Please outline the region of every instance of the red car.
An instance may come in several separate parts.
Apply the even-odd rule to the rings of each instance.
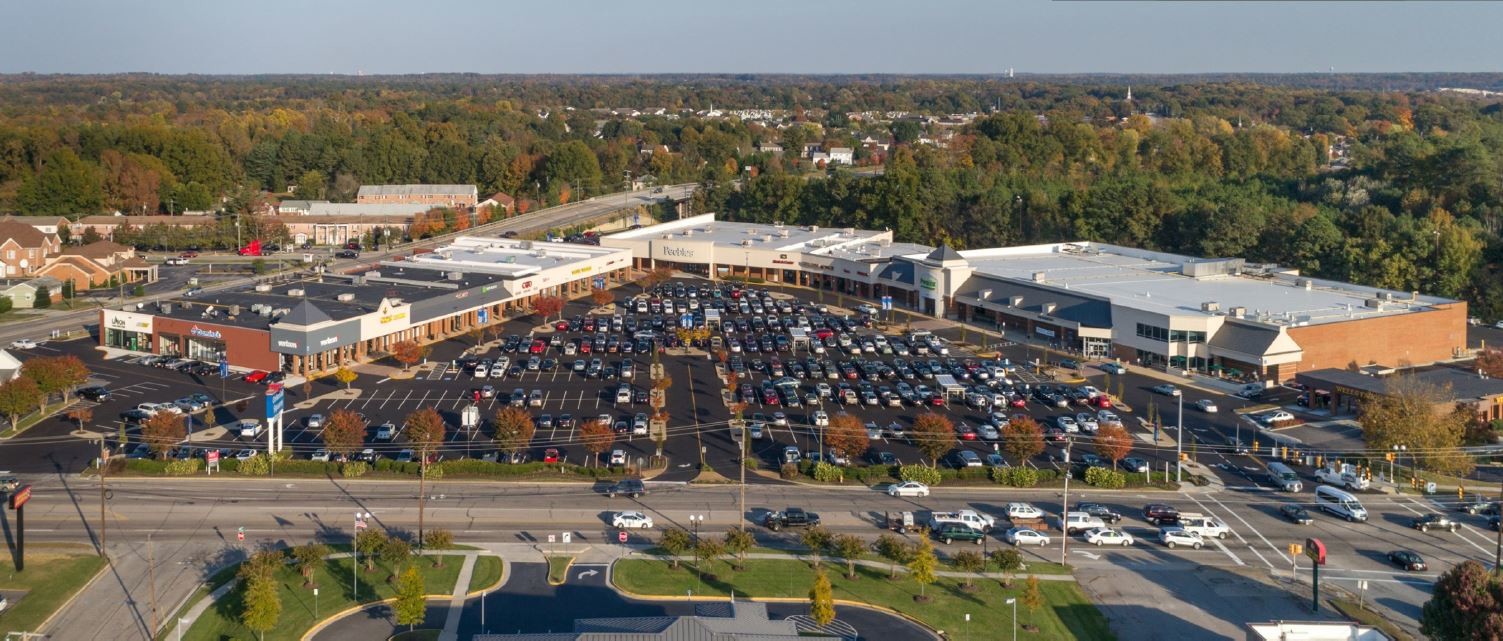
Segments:
[[[962,424],[956,427],[959,439],[967,441],[973,441],[977,439],[977,434],[974,428],[973,428],[968,425]]]
[[[559,332],[568,331],[569,327],[569,322],[561,320],[554,324],[554,329]]]
[[[547,344],[543,339],[535,339],[532,343],[529,349],[530,353],[535,354],[541,354],[545,351]]]
[[[1089,400],[1089,404],[1101,409],[1110,409],[1114,407],[1109,397],[1105,394],[1101,394]]]
[[[932,394],[929,399],[930,404],[934,406],[941,406],[945,405],[945,399],[943,395],[939,394]]]
[[[1016,408],[1022,408],[1027,406],[1027,399],[1020,395],[1012,395],[1009,399],[1009,406]]]
[[[560,461],[559,452],[556,448],[549,448],[545,450],[543,461],[546,463],[556,463]]]
[[[581,340],[579,344],[579,348],[578,350],[580,354],[590,354],[592,347],[592,341],[586,340]]]
[[[180,256],[182,258],[195,258],[199,256],[199,252],[190,250],[181,253]]]
[[[270,372],[260,370],[256,370],[246,375],[244,379],[246,382],[259,383],[266,379]]]

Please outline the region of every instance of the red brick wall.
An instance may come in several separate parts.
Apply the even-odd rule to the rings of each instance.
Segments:
[[[270,350],[269,331],[233,326],[183,320],[158,316],[153,320],[154,342],[159,345],[164,339],[163,334],[171,334],[186,338],[191,336],[192,327],[219,332],[222,336],[219,340],[225,343],[227,359],[232,366],[274,371],[280,368],[278,355]]]
[[[1436,310],[1390,316],[1292,328],[1287,331],[1303,350],[1303,360],[1297,365],[1300,372],[1326,368],[1344,368],[1353,361],[1363,366],[1372,362],[1392,366],[1405,362],[1417,365],[1453,358],[1456,349],[1466,347],[1467,307],[1465,301],[1453,304],[1437,306]]]

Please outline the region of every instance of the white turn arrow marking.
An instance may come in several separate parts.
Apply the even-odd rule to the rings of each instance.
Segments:
[[[1096,553],[1087,551],[1079,550],[1074,550],[1075,553],[1083,555],[1090,559],[1095,560],[1099,560],[1101,557],[1101,555]]]
[[[598,570],[591,569],[579,573],[576,578],[578,580],[583,580],[584,578],[598,574]]]

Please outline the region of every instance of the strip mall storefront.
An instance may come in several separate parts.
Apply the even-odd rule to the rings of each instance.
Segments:
[[[278,370],[278,358],[270,349],[269,331],[265,330],[114,310],[102,310],[101,319],[100,346],[136,352],[175,356],[216,363],[223,355],[233,366],[253,369]]]

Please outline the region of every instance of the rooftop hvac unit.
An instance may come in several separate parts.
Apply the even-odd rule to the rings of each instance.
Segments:
[[[1206,312],[1216,312],[1220,310],[1220,306],[1218,302],[1210,301],[1201,303],[1201,311]]]
[[[522,240],[518,245],[519,249],[527,250],[532,248],[533,244],[532,240]]]
[[[844,233],[848,235],[854,236],[856,231],[855,228],[849,227],[844,229]]]
[[[754,239],[745,239],[741,241],[741,245],[749,247],[750,246],[754,243]]]
[[[1309,279],[1301,278],[1296,281],[1296,285],[1308,291],[1313,288],[1313,282]]]
[[[294,288],[287,291],[287,295],[293,297],[301,297],[305,296],[305,290],[300,288]]]
[[[1381,300],[1377,298],[1369,298],[1364,300],[1365,307],[1381,310],[1383,306]]]
[[[290,313],[290,308],[276,308],[272,313],[274,315],[279,317]]]
[[[1382,299],[1385,301],[1394,301],[1394,296],[1393,292],[1386,291],[1382,293]]]
[[[365,272],[364,277],[367,278],[381,278],[381,272],[372,270]]]
[[[811,225],[807,227],[807,231],[811,232],[811,233],[819,231],[819,227],[815,225]]]
[[[272,310],[269,306],[265,306],[255,313],[260,316],[269,318],[272,314]]]
[[[1024,299],[1023,296],[1018,296],[1016,295],[1009,298],[1009,306],[1014,308],[1021,307]]]
[[[340,302],[346,303],[351,302],[355,299],[355,295],[352,293],[341,293],[335,298]]]
[[[367,284],[367,279],[363,276],[355,276],[352,280],[353,285],[363,285]]]
[[[250,311],[253,313],[259,313],[260,309],[265,305],[258,303],[250,305]]]
[[[693,229],[685,229],[682,234],[686,237],[692,236],[694,231]]]
[[[765,242],[770,242],[774,239],[772,235],[763,235],[762,240]]]
[[[228,312],[230,316],[237,316],[241,313],[241,309],[239,305],[231,305]]]
[[[773,226],[777,228],[782,228],[784,224],[780,221],[773,221]]]
[[[790,238],[790,231],[785,228],[779,230],[779,236],[782,238]]]
[[[1230,315],[1235,318],[1243,318],[1246,314],[1246,308],[1241,306],[1235,306],[1228,309]]]
[[[1032,273],[1032,281],[1036,283],[1041,283],[1045,282],[1048,273],[1041,271]]]
[[[173,310],[173,304],[169,303],[164,303],[160,305],[160,309],[161,313],[166,314],[171,314]]]
[[[272,286],[269,284],[258,284],[253,288],[257,292],[264,293],[272,291]]]

